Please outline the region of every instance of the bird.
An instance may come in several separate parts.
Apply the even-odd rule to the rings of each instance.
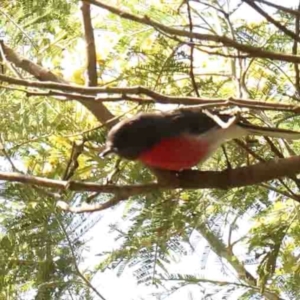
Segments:
[[[112,127],[107,136],[104,151],[99,155],[102,157],[112,153],[116,154],[120,157],[129,160],[138,160],[148,167],[165,170],[176,171],[180,171],[192,168],[212,156],[215,151],[226,141],[251,135],[265,136],[288,139],[300,139],[300,132],[291,131],[283,129],[264,127],[253,125],[244,119],[237,120],[228,126],[221,127],[216,120],[204,112],[197,110],[183,108],[170,111],[165,111],[143,112],[122,121]],[[219,112],[213,114],[222,122],[229,123],[233,116],[228,114],[222,114]]]

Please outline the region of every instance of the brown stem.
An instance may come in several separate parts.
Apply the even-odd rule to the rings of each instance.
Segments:
[[[87,69],[88,79],[88,86],[97,86],[97,68],[96,53],[95,42],[91,18],[90,8],[90,4],[86,3],[87,2],[82,2],[81,11],[82,11],[83,23],[86,45]]]
[[[59,90],[65,92],[81,93],[86,95],[105,94],[120,94],[124,95],[128,94],[132,95],[143,94],[152,98],[155,102],[165,104],[172,104],[195,105],[210,104],[213,106],[227,106],[232,105],[242,107],[246,107],[255,109],[259,109],[287,111],[296,113],[300,113],[300,106],[295,105],[293,104],[269,103],[247,99],[231,98],[227,99],[209,98],[188,97],[168,96],[154,91],[145,87],[141,86],[130,87],[126,88],[122,87],[85,87],[74,85],[63,84],[51,82],[41,82],[19,79],[2,75],[0,73],[0,81],[6,82],[11,84],[20,85],[28,87],[45,88],[43,89]],[[99,105],[100,103],[91,99],[90,105]],[[109,98],[104,98],[103,101],[109,101]],[[138,103],[139,99],[132,99]],[[84,103],[89,103],[87,98]],[[129,97],[128,100],[131,100]],[[129,96],[125,96],[125,98]]]

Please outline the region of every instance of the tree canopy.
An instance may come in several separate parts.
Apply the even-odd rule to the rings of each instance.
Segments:
[[[110,299],[97,288],[93,279],[99,272],[114,269],[118,275],[131,268],[139,284],[155,286],[162,292],[155,295],[156,299],[164,299],[181,289],[196,285],[202,299],[300,299],[300,226],[299,222],[300,182],[300,142],[263,137],[249,137],[229,142],[204,164],[194,169],[178,173],[149,169],[137,162],[122,160],[118,157],[100,158],[108,130],[120,120],[144,111],[163,110],[191,106],[198,109],[215,109],[241,115],[254,124],[300,131],[300,89],[299,52],[300,4],[295,1],[237,0],[190,0],[104,1],[100,0],[66,1],[2,0],[0,4],[0,155],[1,159],[0,240],[0,299],[23,299],[32,295],[32,299]],[[208,253],[213,252],[222,264],[230,268],[236,280],[219,280],[200,273],[172,273],[169,268],[174,256],[182,257],[194,251],[191,239],[197,233],[207,245],[202,255],[201,270],[214,269],[207,262]],[[110,221],[110,234],[116,238],[116,247],[110,252],[101,253],[93,266],[87,269],[81,267],[86,241],[85,234],[92,226],[101,226],[101,216],[108,214],[116,207],[120,208],[118,219]],[[228,275],[223,267],[223,279]],[[239,255],[242,248],[245,255]]]

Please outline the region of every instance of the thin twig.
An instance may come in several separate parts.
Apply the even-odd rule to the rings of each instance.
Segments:
[[[59,84],[59,83],[63,83],[65,86],[69,86],[68,82],[62,78],[59,77],[52,72],[33,62],[27,59],[20,56],[12,49],[3,43],[2,48],[6,56],[6,59],[17,67],[27,72],[39,80],[44,81],[42,82],[48,81]],[[82,103],[85,107],[93,113],[98,120],[102,123],[114,117],[114,115],[101,103],[82,101],[79,98],[78,101]]]
[[[17,172],[21,173],[20,171],[15,165],[7,151],[5,147],[5,145],[2,137],[0,133],[0,146],[1,150],[11,166],[11,167],[13,171],[13,172]]]
[[[82,141],[78,142],[74,141],[72,145],[72,148],[70,157],[65,170],[64,174],[62,178],[64,180],[68,180],[74,176],[75,172],[79,166],[78,158],[82,153],[84,149],[84,146],[85,140]]]
[[[77,260],[76,255],[74,250],[73,245],[67,232],[62,222],[60,221],[59,216],[56,217],[57,221],[59,224],[66,238],[72,255],[75,268],[78,275],[89,288],[93,290],[96,295],[103,300],[106,300],[100,293],[91,283],[81,272],[77,263]]]
[[[235,139],[235,143],[245,150],[248,153],[262,163],[265,162],[266,162],[266,160],[257,154],[257,153],[253,151],[248,147],[242,141]],[[290,194],[295,196],[294,199],[294,200],[299,201],[298,199],[299,199],[296,194],[292,192],[292,191],[286,184],[283,180],[283,179],[278,178],[279,182],[290,192]],[[289,176],[291,180],[293,180],[297,185],[298,180],[296,176],[292,175],[293,176]],[[284,156],[280,157],[283,158],[283,157]],[[296,178],[296,182],[295,180]]]
[[[300,63],[300,56],[291,55],[287,54],[269,51],[262,49],[262,48],[249,45],[242,44],[224,36],[215,35],[209,34],[205,34],[193,32],[172,28],[155,21],[151,19],[147,16],[140,17],[102,2],[103,1],[91,0],[83,0],[94,5],[105,9],[121,17],[138,23],[143,24],[162,31],[171,35],[179,36],[189,38],[193,37],[194,39],[203,40],[220,43],[227,47],[231,47],[243,52],[248,53],[251,57],[264,58],[283,61],[296,63],[296,62]]]
[[[271,7],[277,8],[277,9],[287,13],[291,14],[295,16],[300,16],[300,12],[296,10],[279,5],[275,3],[270,2],[265,0],[255,0],[255,2],[257,2],[265,4]]]
[[[192,84],[193,90],[197,97],[201,97],[200,96],[195,78],[194,71],[194,49],[193,38],[191,35],[190,39],[189,39],[191,44],[190,49],[190,69],[189,73]],[[190,3],[189,5],[189,0],[186,0],[187,8],[189,23],[189,30],[191,34],[193,31],[193,22],[191,12]]]
[[[92,212],[101,211],[115,206],[119,203],[128,199],[121,199],[121,198],[117,196],[113,196],[110,200],[104,203],[90,204],[86,204],[82,205],[79,207],[75,207],[71,206],[65,202],[63,201],[58,201],[56,204],[57,207],[64,211],[68,212],[77,213],[81,213]]]
[[[129,94],[134,95],[139,94],[143,94],[152,98],[156,103],[171,104],[196,105],[205,104],[215,106],[230,106],[234,105],[240,107],[246,107],[256,109],[261,109],[278,111],[287,111],[296,113],[300,113],[300,106],[292,104],[269,103],[247,99],[240,99],[231,97],[227,99],[207,98],[189,97],[167,96],[142,86],[128,87],[129,88],[121,87],[108,87],[104,88],[92,87],[84,87],[73,85],[62,84],[50,82],[40,82],[27,80],[23,80],[7,76],[0,75],[0,80],[8,83],[30,87],[50,89],[84,94],[88,95],[105,94],[119,94],[124,95]],[[98,101],[91,100],[91,104],[97,104]],[[83,101],[83,103],[89,103],[84,101]],[[114,117],[114,116],[108,119],[108,120]]]
[[[300,73],[298,64],[294,64],[295,74],[295,85],[298,95],[300,95]],[[295,21],[295,33],[298,38],[299,36],[300,28],[299,30],[300,24],[299,25],[300,19],[300,14],[296,16]],[[296,40],[294,40],[294,42],[292,50],[294,55],[298,53],[298,41]],[[298,11],[300,11],[300,2],[299,0],[298,7]]]
[[[126,111],[120,115],[113,118],[109,120],[104,123],[87,130],[80,132],[79,132],[72,134],[66,135],[62,135],[62,137],[67,138],[82,135],[82,136],[88,133],[92,132],[96,130],[103,129],[101,128],[108,127],[109,129],[110,125],[109,127],[110,124],[114,124],[116,120],[118,120],[124,116],[130,113],[135,110],[139,107],[139,104],[133,107],[133,108]]]
[[[233,254],[232,252],[233,246],[231,242],[232,237],[233,227],[236,223],[238,219],[240,216],[241,215],[237,214],[234,219],[230,224],[229,226],[228,241],[228,247],[227,247],[228,249],[231,253],[232,256]]]
[[[35,50],[37,53],[38,51],[38,49],[36,45],[31,38],[21,26],[8,14],[0,7],[0,12],[18,29],[28,40],[32,46]]]
[[[260,183],[260,186],[268,190],[270,190],[276,192],[276,193],[281,195],[289,199],[292,199],[297,201],[298,203],[300,200],[300,196],[297,195],[293,193],[294,194],[288,193],[286,192],[278,189],[269,184],[262,183],[261,185]]]
[[[294,40],[298,42],[300,42],[300,38],[293,32],[279,22],[273,18],[261,8],[257,5],[255,4],[254,0],[242,0],[250,6],[256,11],[264,17],[268,22],[272,24],[284,33],[285,33],[286,36],[288,36]]]

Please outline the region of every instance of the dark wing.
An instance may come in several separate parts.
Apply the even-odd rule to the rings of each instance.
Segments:
[[[163,139],[180,135],[185,133],[199,135],[217,126],[213,120],[205,114],[200,112],[183,109],[179,109],[169,112],[141,113],[129,119],[122,121],[111,129],[108,135],[105,152],[113,152],[127,159],[136,159],[143,151],[148,150]],[[223,115],[219,117],[225,121],[231,117],[229,116]]]
[[[210,130],[215,127],[218,127],[214,120],[205,114],[196,110],[195,111],[186,109],[178,109],[164,115],[169,120],[170,128],[170,132],[177,132],[175,133],[181,132],[198,135],[202,134]],[[226,122],[231,116],[225,115],[217,115],[222,121]]]

